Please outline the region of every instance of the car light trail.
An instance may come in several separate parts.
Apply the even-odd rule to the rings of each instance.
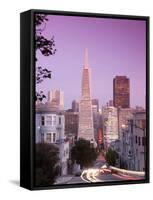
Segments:
[[[90,168],[92,169],[84,170],[81,175],[82,180],[84,180],[84,181],[89,183],[94,182],[104,182],[96,177],[97,176],[98,176],[100,172],[100,170],[98,169],[94,169]]]

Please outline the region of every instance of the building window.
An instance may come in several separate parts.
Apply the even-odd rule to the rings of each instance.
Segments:
[[[136,158],[138,155],[138,149],[136,149]]]
[[[47,133],[46,136],[46,143],[51,143],[51,133]]]
[[[59,125],[61,125],[61,117],[59,117]]]
[[[53,143],[57,142],[56,141],[56,133],[53,133]]]
[[[138,140],[137,142],[137,136],[135,136],[135,142],[137,145]]]
[[[133,121],[131,121],[131,133],[133,133]]]
[[[68,155],[69,151],[68,152],[68,147],[66,150],[66,155]]]
[[[142,146],[145,146],[145,137],[142,137]]]
[[[41,118],[41,124],[44,125],[45,125],[45,117],[43,115]]]
[[[142,138],[138,137],[138,141],[139,147],[141,144],[141,139]]]
[[[53,116],[53,125],[56,125],[56,116]]]
[[[46,116],[46,125],[52,125],[52,116]]]

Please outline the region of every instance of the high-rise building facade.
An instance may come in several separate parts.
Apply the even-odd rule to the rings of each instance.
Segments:
[[[79,108],[79,123],[78,136],[78,140],[79,138],[83,138],[87,140],[88,140],[96,146],[96,144],[94,136],[93,118],[92,107],[91,97],[90,90],[90,70],[88,62],[88,52],[86,48],[85,53],[85,60],[83,69],[82,82],[82,87],[81,98]]]
[[[78,112],[74,112],[67,110],[65,113],[65,135],[69,136],[70,135],[74,136],[74,138],[76,138],[78,133]]]
[[[133,114],[134,110],[133,108],[118,108],[118,126],[119,138],[122,139],[120,138],[122,131],[122,125],[127,125],[129,120],[133,118]]]
[[[113,102],[115,107],[128,108],[130,107],[130,82],[129,78],[128,78],[125,76],[116,76],[113,80]]]
[[[79,103],[75,100],[73,100],[72,103],[72,111],[74,112],[78,112],[79,110]]]
[[[56,102],[56,103],[59,108],[59,110],[64,110],[64,92],[61,90],[50,90],[52,91],[48,91],[48,101],[49,103]]]
[[[112,106],[107,106],[109,105],[102,107],[103,123],[103,127],[104,143],[104,148],[107,149],[117,140],[119,139],[118,128],[118,121],[117,112],[117,108],[116,108]]]
[[[99,112],[99,103],[98,99],[92,99],[92,105],[95,105],[97,108],[97,112]]]
[[[100,118],[99,120],[100,116],[100,115],[97,108],[97,105],[93,105],[92,103],[93,120],[94,134],[96,141],[98,138],[98,134],[99,124]]]

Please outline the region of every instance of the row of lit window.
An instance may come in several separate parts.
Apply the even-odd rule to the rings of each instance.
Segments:
[[[135,143],[139,145],[140,147],[140,145],[145,146],[146,144],[146,142],[145,137],[139,137],[141,136],[137,137],[139,136],[135,136]]]
[[[45,136],[47,137],[44,137],[44,133],[42,133],[41,136],[41,142],[51,143],[55,143],[56,141],[56,133],[46,133]]]
[[[43,126],[48,125],[49,126],[56,125],[56,116],[42,116],[41,119],[41,125]],[[58,119],[58,123],[60,126],[61,122],[61,117],[59,117]]]

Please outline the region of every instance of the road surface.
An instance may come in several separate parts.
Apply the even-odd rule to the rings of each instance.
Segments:
[[[133,180],[138,180],[143,178],[127,175],[112,173],[111,171],[107,166],[105,159],[101,156],[97,159],[97,160],[92,168],[84,169],[82,172],[81,176],[74,176],[71,180],[66,183],[69,184],[86,183],[103,182],[118,181]]]

